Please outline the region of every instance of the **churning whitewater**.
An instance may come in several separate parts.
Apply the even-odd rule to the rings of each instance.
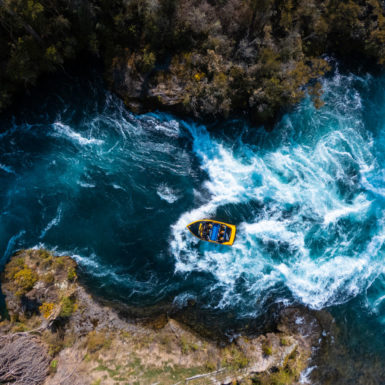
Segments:
[[[313,308],[342,303],[368,288],[375,278],[384,272],[382,248],[384,242],[383,191],[370,183],[381,178],[373,144],[372,134],[365,127],[361,97],[356,88],[364,86],[370,79],[338,75],[324,82],[326,106],[317,112],[308,100],[291,114],[285,117],[268,139],[264,136],[262,145],[239,142],[231,145],[211,137],[203,127],[189,127],[194,140],[193,148],[209,178],[204,184],[211,198],[199,207],[183,214],[173,227],[171,248],[176,261],[176,270],[184,272],[196,271],[209,272],[217,279],[211,290],[221,289],[221,296],[217,306],[230,307],[237,303],[240,308],[255,311],[250,304],[261,306],[273,293],[277,300],[287,301],[284,288],[289,289],[292,297]],[[232,249],[200,243],[183,230],[185,225],[196,218],[215,216],[220,207],[228,207],[228,218],[233,214],[232,205],[238,206],[243,215],[238,225],[238,237]]]
[[[203,306],[224,309],[235,309],[239,316],[262,314],[268,304],[300,302],[317,309],[346,302],[357,295],[368,292],[366,304],[371,311],[378,312],[385,297],[383,289],[385,225],[384,149],[385,145],[384,109],[385,81],[368,76],[342,75],[338,73],[323,82],[325,106],[317,111],[308,98],[284,118],[270,134],[237,121],[224,123],[223,130],[208,130],[202,125],[184,122],[166,114],[133,115],[124,108],[121,102],[100,88],[86,95],[74,85],[71,98],[58,96],[42,103],[45,111],[30,112],[24,119],[9,119],[1,122],[0,147],[0,250],[3,264],[16,249],[37,246],[43,246],[74,255],[90,284],[103,294],[135,304],[151,304],[163,299],[172,299],[181,305],[186,298],[196,298]],[[185,225],[204,216],[236,224],[239,229],[233,248],[200,242],[187,231]]]

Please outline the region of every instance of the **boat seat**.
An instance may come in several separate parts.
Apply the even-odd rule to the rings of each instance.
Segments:
[[[214,224],[212,230],[211,229],[210,240],[213,241],[217,241],[219,231],[220,227],[220,225],[218,224]]]

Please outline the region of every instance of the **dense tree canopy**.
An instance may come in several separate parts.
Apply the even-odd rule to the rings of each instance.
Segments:
[[[70,61],[75,62],[80,55],[95,55],[103,60],[108,82],[132,108],[138,105],[176,109],[201,117],[223,117],[235,112],[246,112],[256,121],[265,121],[275,116],[277,112],[298,102],[308,90],[318,107],[322,104],[320,97],[322,91],[317,79],[329,69],[328,63],[322,58],[322,54],[329,53],[343,57],[361,55],[381,65],[385,64],[385,13],[380,0],[163,0],[0,0],[0,110],[8,106],[16,95],[37,82],[42,74],[59,70]]]

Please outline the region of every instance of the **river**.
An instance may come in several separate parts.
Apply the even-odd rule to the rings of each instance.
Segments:
[[[271,132],[253,127],[241,120],[231,120],[207,127],[202,124],[163,113],[136,115],[127,110],[121,101],[106,90],[98,77],[66,79],[33,92],[12,115],[3,116],[0,122],[0,264],[4,264],[16,249],[31,247],[45,247],[74,257],[79,264],[81,273],[91,288],[100,295],[135,306],[152,305],[166,300],[182,308],[191,298],[203,308],[234,315],[235,319],[253,318],[265,314],[274,305],[303,304],[313,309],[328,309],[335,317],[350,356],[359,367],[347,373],[340,383],[348,382],[367,371],[373,374],[373,383],[381,383],[385,358],[384,338],[385,320],[385,77],[366,74],[360,76],[337,71],[323,81],[325,105],[317,111],[308,98],[279,121]],[[233,248],[200,242],[184,228],[188,223],[202,217],[210,217],[238,225],[237,237]]]

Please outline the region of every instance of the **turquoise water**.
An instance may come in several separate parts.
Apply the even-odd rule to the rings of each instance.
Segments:
[[[3,265],[12,253],[19,248],[44,246],[72,256],[78,261],[84,278],[97,293],[136,306],[151,305],[165,300],[183,308],[188,299],[195,299],[200,307],[233,314],[237,320],[262,315],[273,305],[303,304],[314,309],[330,309],[341,327],[352,358],[373,354],[382,364],[385,353],[382,343],[385,329],[385,77],[336,73],[323,81],[325,106],[317,111],[307,98],[292,112],[284,116],[271,133],[250,127],[243,121],[228,121],[214,128],[160,113],[137,116],[126,110],[120,100],[105,91],[99,81],[85,79],[61,82],[36,93],[22,105],[15,116],[2,117],[0,124],[0,260]],[[185,228],[188,223],[201,217],[211,217],[236,224],[239,230],[233,248],[198,242]],[[377,369],[373,383],[381,383],[382,371]],[[346,372],[346,381],[355,376]]]

